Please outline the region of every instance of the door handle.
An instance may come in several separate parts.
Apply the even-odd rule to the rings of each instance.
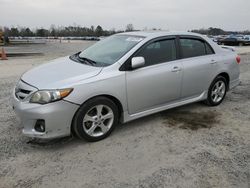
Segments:
[[[172,68],[171,72],[177,72],[181,71],[181,68],[176,66]]]
[[[216,64],[218,62],[215,60],[211,60],[211,63],[209,64]]]

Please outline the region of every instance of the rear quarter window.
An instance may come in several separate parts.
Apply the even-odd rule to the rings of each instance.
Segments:
[[[212,48],[209,44],[205,43],[206,53],[208,55],[214,54],[214,50]]]

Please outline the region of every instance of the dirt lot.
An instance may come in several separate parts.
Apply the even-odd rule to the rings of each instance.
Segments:
[[[250,188],[250,56],[245,48],[239,50],[244,52],[241,65],[241,84],[227,95],[226,99],[220,107],[211,108],[199,103],[189,105],[160,113],[119,126],[109,138],[97,143],[89,143],[72,138],[66,138],[44,142],[30,139],[22,136],[18,119],[12,110],[10,103],[11,91],[20,75],[25,71],[47,60],[75,52],[91,44],[91,42],[84,42],[80,43],[50,43],[45,45],[21,46],[9,48],[6,50],[35,51],[43,52],[45,56],[18,58],[12,58],[7,61],[0,61],[0,188],[17,187],[84,187],[88,188],[101,187],[105,188],[110,187],[120,188],[127,187],[152,187],[184,187],[191,188],[200,187],[205,188],[216,187],[220,188],[225,187]]]

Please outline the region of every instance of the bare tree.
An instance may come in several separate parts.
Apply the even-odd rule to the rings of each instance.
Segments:
[[[133,24],[128,24],[126,27],[126,32],[129,32],[134,31],[134,27]]]

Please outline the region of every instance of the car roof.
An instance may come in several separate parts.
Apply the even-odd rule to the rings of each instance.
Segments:
[[[179,31],[157,31],[153,30],[155,31],[140,31],[128,32],[116,34],[117,35],[123,35],[134,36],[138,36],[145,37],[145,40],[148,41],[152,39],[154,39],[160,37],[171,36],[175,35],[196,36],[201,38],[207,41],[213,48],[216,52],[217,53],[222,52],[222,48],[220,47],[214,42],[205,35],[203,35],[191,32]],[[224,50],[223,51],[224,53]]]
[[[130,32],[120,33],[116,35],[127,35],[136,36],[140,36],[148,38],[153,38],[166,36],[177,35],[184,35],[197,36],[201,37],[202,35],[196,33],[180,31],[132,31],[134,32]]]

